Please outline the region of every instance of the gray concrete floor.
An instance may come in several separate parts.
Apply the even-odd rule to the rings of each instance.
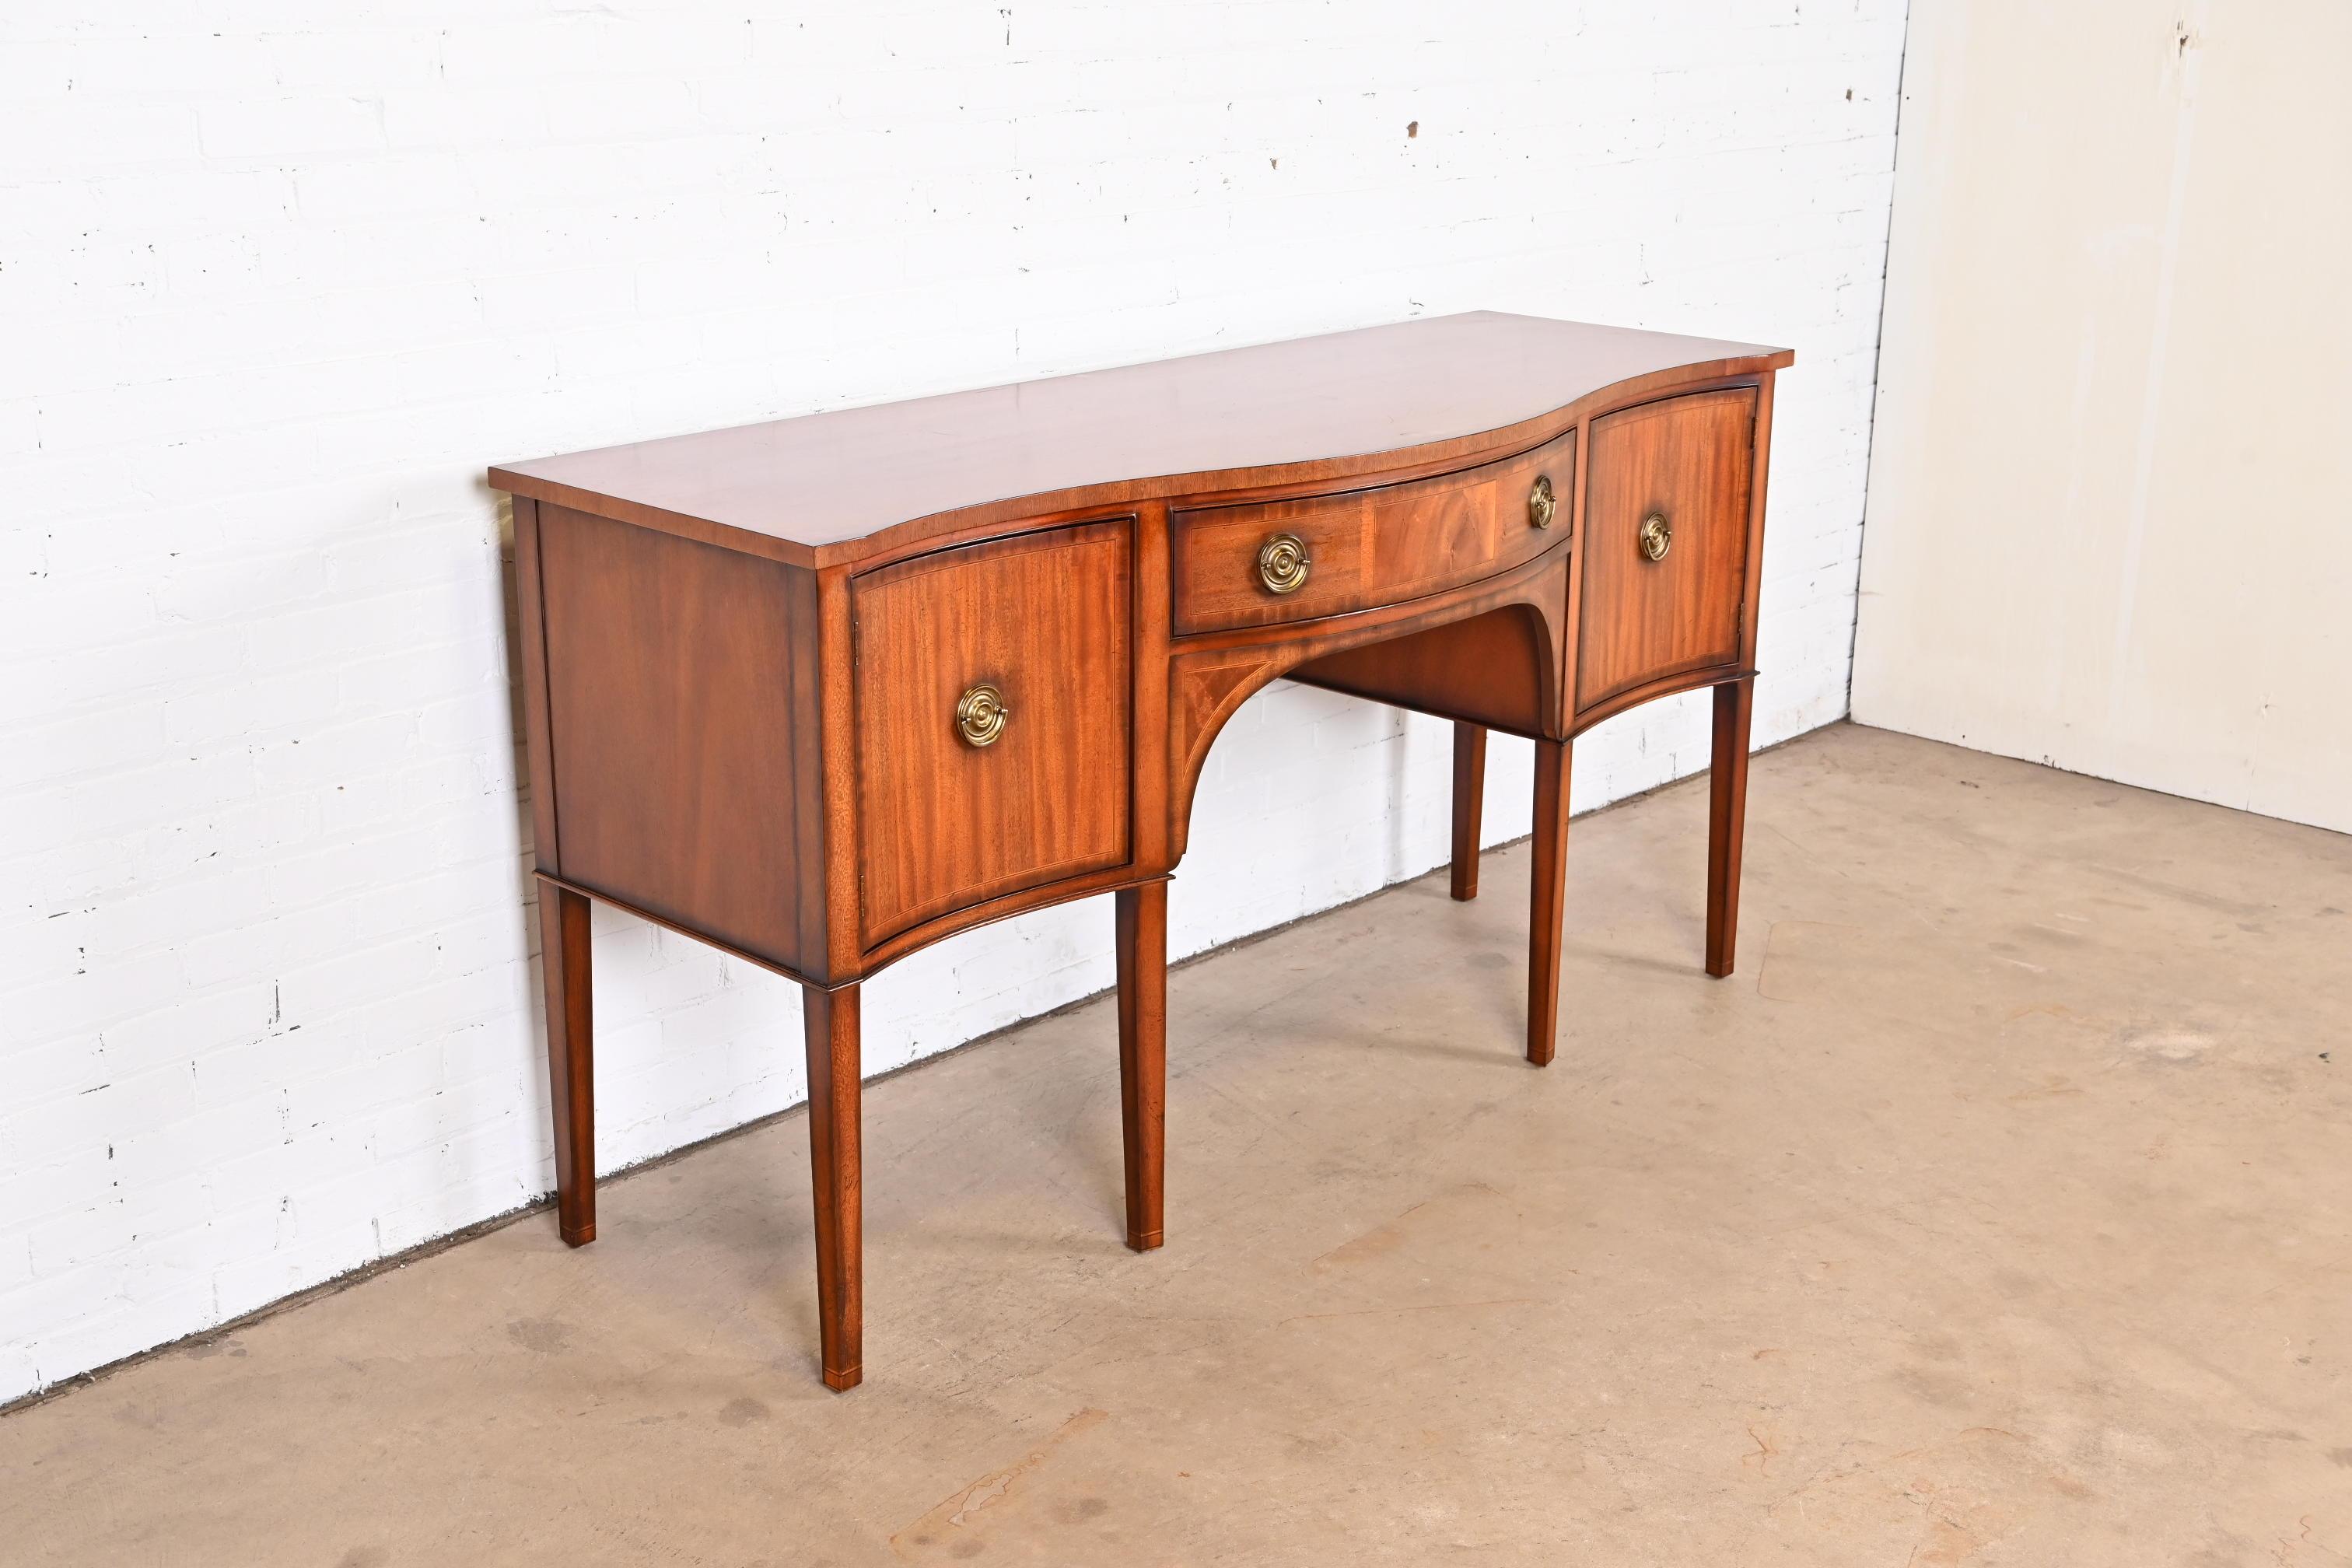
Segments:
[[[1521,1062],[1526,850],[1488,857],[1480,901],[1457,907],[1433,877],[1180,971],[1171,982],[1169,1247],[1144,1258],[1122,1248],[1114,1013],[1103,1000],[874,1086],[866,1100],[866,1384],[838,1397],[817,1383],[804,1125],[797,1115],[604,1187],[596,1245],[568,1252],[544,1215],[0,1420],[0,1559],[32,1563],[1175,1563],[2322,1564],[2352,1562],[2352,839],[1863,729],[1837,727],[1760,757],[1754,767],[1740,972],[1720,983],[1700,973],[1705,784],[1688,784],[1574,826],[1560,1059],[1545,1071]]]

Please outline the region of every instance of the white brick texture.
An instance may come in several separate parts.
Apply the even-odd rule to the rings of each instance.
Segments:
[[[1493,308],[1785,343],[1763,595],[1759,743],[1844,712],[1904,0],[1402,4],[1389,0],[635,1],[587,7],[554,0],[132,0],[0,12],[0,1401],[173,1339],[547,1193],[552,1173],[513,692],[507,523],[481,473],[493,461],[1459,310]],[[1172,948],[1188,953],[1413,876],[1444,856],[1449,752],[1443,725],[1279,684],[1247,707],[1213,754],[1173,901]],[[794,988],[624,916],[597,915],[599,1158],[606,1172],[789,1106],[804,1093]],[[868,986],[868,1069],[887,1069],[1111,984],[1110,912],[1093,900],[950,940]],[[1616,720],[1579,745],[1575,801],[1585,809],[1704,766],[1703,699]],[[1490,769],[1489,837],[1527,830],[1527,748],[1498,742]]]

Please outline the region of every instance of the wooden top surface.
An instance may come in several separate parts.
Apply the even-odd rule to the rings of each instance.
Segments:
[[[971,522],[1169,495],[1334,478],[1429,458],[1476,457],[1551,434],[1563,410],[1628,383],[1665,383],[1779,368],[1794,358],[1787,350],[1489,311],[1431,319],[677,437],[492,468],[490,483],[511,493],[721,542],[804,565],[828,565]]]

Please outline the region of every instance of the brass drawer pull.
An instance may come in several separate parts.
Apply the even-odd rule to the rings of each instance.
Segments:
[[[1664,513],[1654,511],[1644,518],[1640,527],[1638,538],[1643,554],[1653,563],[1663,560],[1670,549],[1673,536],[1670,525]]]
[[[1538,475],[1534,481],[1528,502],[1529,521],[1532,526],[1539,530],[1549,530],[1556,520],[1557,500],[1553,485],[1547,475]]]
[[[1260,578],[1266,589],[1277,595],[1294,593],[1307,582],[1311,564],[1305,542],[1294,533],[1281,532],[1272,536],[1264,542],[1257,555],[1257,567]]]
[[[972,687],[962,695],[956,709],[957,724],[964,741],[975,748],[985,747],[992,743],[1002,735],[1009,715],[1002,692],[992,684],[982,683]]]

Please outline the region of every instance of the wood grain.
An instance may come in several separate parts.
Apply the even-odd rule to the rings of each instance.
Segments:
[[[1483,726],[1456,720],[1454,725],[1450,894],[1457,901],[1472,901],[1477,893],[1487,731]]]
[[[1600,418],[1593,423],[1585,507],[1578,542],[1584,560],[1575,706],[1586,710],[1629,688],[1682,670],[1735,664],[1741,651],[1750,518],[1750,454],[1757,393],[1744,388],[1661,400]],[[1665,516],[1673,537],[1664,560],[1645,559],[1638,542],[1642,522],[1653,511]]]
[[[1392,705],[1531,738],[1557,731],[1558,721],[1554,653],[1558,629],[1531,605],[1518,605],[1316,658],[1287,671],[1287,679],[1373,699]]]
[[[1129,857],[1129,528],[1124,521],[1022,535],[1008,541],[931,554],[853,580],[863,936],[868,946],[925,919],[1014,889],[1127,862]],[[968,743],[955,722],[961,696],[981,682],[1002,690],[1008,718],[1001,737],[984,747]]]
[[[818,804],[805,794],[815,732],[814,673],[803,635],[814,628],[814,583],[799,570],[562,508],[541,508],[540,529],[555,806],[566,877],[793,969],[803,964],[803,863]]]
[[[821,982],[836,984],[868,972],[862,953],[859,756],[859,730],[856,687],[856,647],[850,569],[835,566],[817,573],[816,645],[820,669],[819,749],[822,781],[822,871],[820,882],[824,909],[824,958]]]
[[[1327,668],[1328,657],[1501,611],[1513,612],[1535,627],[1541,649],[1549,649],[1565,594],[1567,552],[1551,552],[1499,575],[1432,598],[1277,627],[1247,628],[1177,639],[1169,655],[1170,794],[1164,797],[1174,857],[1183,852],[1192,797],[1210,747],[1222,729],[1250,695],[1281,675]],[[1548,671],[1551,664],[1547,654],[1531,661]],[[1549,674],[1539,673],[1535,679],[1548,686]]]
[[[1711,976],[1725,977],[1734,971],[1754,684],[1752,677],[1721,684],[1714,689],[1711,762],[1706,953],[1706,970]]]
[[[1567,537],[1567,506],[1561,504],[1549,529],[1530,522],[1529,495],[1538,476],[1548,479],[1557,495],[1565,495],[1574,472],[1575,433],[1571,431],[1533,451],[1488,465],[1411,482],[1355,491],[1176,511],[1171,521],[1174,552],[1173,629],[1180,635],[1305,619],[1413,599],[1494,574],[1560,543]],[[1268,590],[1258,571],[1258,551],[1267,540],[1286,532],[1305,542],[1310,563],[1305,584],[1285,595]]]
[[[806,985],[803,991],[815,1245],[817,1261],[822,1376],[827,1386],[845,1392],[862,1381],[862,1226],[860,991],[854,985],[831,991]]]
[[[511,501],[515,542],[515,566],[521,697],[535,866],[541,871],[558,873],[561,869],[550,719],[538,502],[519,496]]]
[[[1436,459],[1479,463],[1544,441],[1575,423],[1582,402],[1601,395],[1622,401],[1712,376],[1759,374],[1790,363],[1787,351],[1750,344],[1479,311],[650,441],[492,468],[495,488],[812,567],[861,561],[917,541],[1076,508],[1126,506],[1172,496],[1367,475]]]
[[[589,900],[576,893],[543,881],[540,885],[541,937],[560,1230],[562,1239],[573,1247],[587,1245],[595,1236],[595,1175],[593,1058],[593,1001]]]
[[[1571,742],[1537,741],[1529,936],[1528,1060],[1540,1067],[1554,1060],[1559,1020],[1559,973],[1564,911],[1566,837],[1569,830]]]
[[[1158,1248],[1164,1240],[1166,963],[1167,882],[1156,880],[1119,891],[1115,901],[1127,1245],[1137,1252]]]

